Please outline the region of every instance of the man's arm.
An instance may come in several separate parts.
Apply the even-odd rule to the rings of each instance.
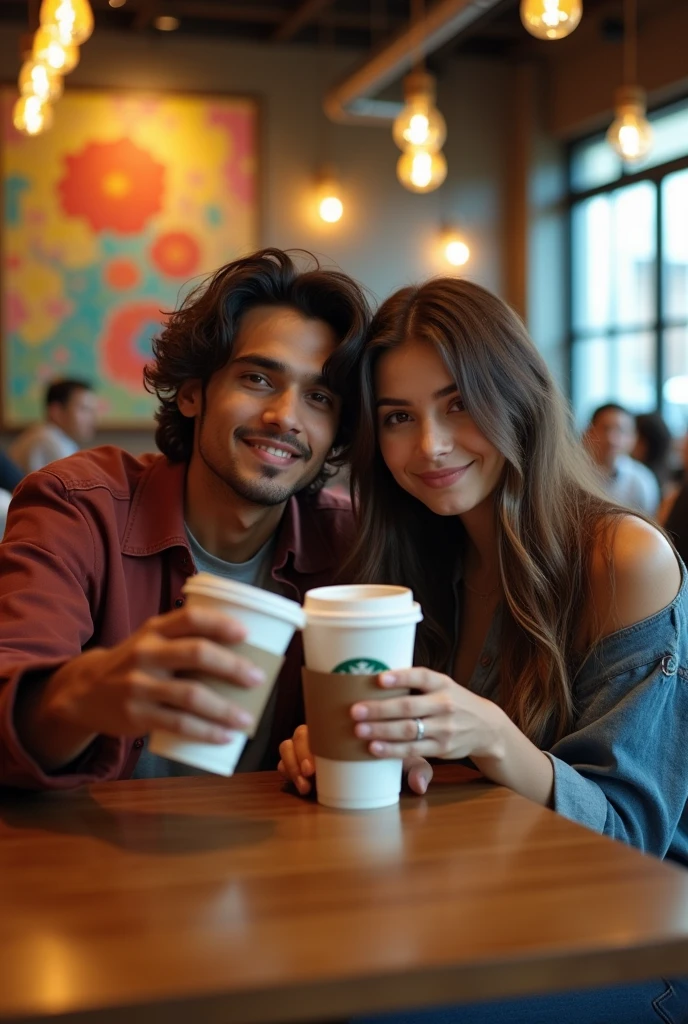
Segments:
[[[263,676],[250,663],[232,653],[230,645],[244,638],[243,628],[223,615],[200,614],[184,609],[153,617],[121,644],[81,652],[95,637],[92,609],[98,610],[106,561],[97,534],[52,473],[38,473],[23,483],[9,518],[6,539],[0,547],[0,784],[41,787],[77,785],[93,779],[115,777],[121,767],[126,737],[140,736],[157,727],[188,737],[213,742],[226,742],[227,729],[250,726],[243,713],[194,678],[204,675],[241,685],[257,685]],[[85,754],[72,773],[55,776]],[[179,671],[187,678],[174,678]]]

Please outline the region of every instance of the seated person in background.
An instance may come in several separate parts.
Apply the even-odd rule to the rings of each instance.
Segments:
[[[83,380],[69,379],[52,382],[48,387],[45,398],[46,421],[29,427],[15,439],[9,449],[8,456],[26,473],[33,472],[52,462],[72,455],[94,438],[97,422],[97,398],[90,384]]]
[[[4,452],[0,450],[0,541],[4,533],[7,513],[12,496],[12,492],[21,480],[23,476],[22,472],[9,458]]]
[[[571,428],[568,413],[545,364],[518,317],[498,298],[465,279],[439,279],[396,293],[381,306],[369,329],[357,386],[359,408],[350,471],[360,528],[352,560],[354,579],[411,587],[422,608],[413,669],[384,671],[377,679],[390,698],[351,706],[351,728],[375,757],[470,759],[485,777],[594,830],[688,866],[688,768],[684,751],[688,726],[688,575],[665,536],[651,522],[606,499]],[[657,979],[635,993],[644,1015],[625,1015],[629,992],[569,994],[546,999],[378,1018],[410,1023],[415,1021],[580,1024],[586,1021],[634,1022],[652,1019],[652,1001],[668,988]],[[281,771],[305,794],[314,772],[306,725],[281,745]],[[396,687],[412,693],[393,698]]]
[[[635,416],[636,440],[634,446],[630,453],[632,458],[646,466],[654,475],[660,488],[660,492],[663,497],[670,482],[672,468],[671,463],[672,459],[673,439],[671,432],[661,415],[657,412],[653,412]]]
[[[589,426],[584,436],[584,440],[600,473],[600,483],[612,501],[643,512],[651,516],[655,514],[660,502],[660,489],[656,478],[651,470],[630,456],[636,440],[634,417],[623,407],[614,403],[606,403],[594,412]]]
[[[300,600],[307,588],[332,583],[352,543],[352,518],[348,500],[321,489],[346,451],[349,430],[337,390],[355,364],[370,314],[362,291],[347,275],[313,266],[301,274],[289,255],[271,248],[225,266],[184,301],[154,343],[154,361],[146,370],[146,384],[159,398],[156,441],[163,454],[137,458],[115,447],[95,448],[26,477],[15,495],[0,553],[0,784],[36,788],[67,788],[98,780],[190,772],[146,751],[144,737],[158,727],[201,742],[227,742],[227,729],[249,725],[245,714],[193,677],[194,671],[244,685],[259,685],[263,674],[227,646],[244,638],[244,628],[219,613],[186,611],[179,590],[196,567]],[[279,744],[302,719],[300,638],[297,634],[255,738],[247,744],[239,769],[276,767]]]
[[[3,490],[12,493],[25,474],[22,471],[4,451],[0,450],[0,486]]]

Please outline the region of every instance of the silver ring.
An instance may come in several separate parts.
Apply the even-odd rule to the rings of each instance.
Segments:
[[[425,732],[425,727],[423,719],[417,718],[413,721],[415,721],[417,730],[415,740],[417,742],[423,739]]]

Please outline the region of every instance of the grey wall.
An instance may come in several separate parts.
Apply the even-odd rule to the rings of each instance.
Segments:
[[[376,301],[402,285],[447,270],[437,252],[437,235],[443,221],[459,223],[474,254],[465,274],[499,293],[502,286],[503,241],[501,228],[502,158],[505,73],[495,61],[469,60],[449,66],[440,83],[439,104],[447,120],[449,176],[444,186],[432,195],[418,196],[407,191],[396,182],[395,167],[398,154],[389,129],[331,125],[321,112],[321,98],[327,87],[361,58],[356,53],[334,53],[302,47],[263,46],[189,39],[167,35],[122,35],[97,31],[82,50],[80,66],[67,78],[66,88],[84,86],[249,94],[260,98],[262,113],[261,159],[263,176],[260,245],[304,247],[323,255],[367,285]],[[346,214],[338,225],[324,225],[316,216],[313,195],[313,174],[324,159],[332,160],[339,171]],[[0,29],[0,78],[13,82],[19,69],[18,40],[22,27]],[[100,437],[139,451],[152,446],[150,433],[117,433]]]

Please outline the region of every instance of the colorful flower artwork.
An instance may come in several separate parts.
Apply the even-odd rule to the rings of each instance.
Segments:
[[[69,90],[55,110],[55,125],[48,133],[31,139],[17,134],[10,123],[15,90],[7,88],[0,92],[1,125],[0,166],[4,204],[4,230],[2,238],[2,410],[4,427],[18,427],[40,416],[45,381],[58,376],[86,377],[94,383],[101,398],[103,426],[151,426],[155,401],[143,390],[142,371],[151,354],[151,343],[189,284],[257,245],[257,110],[249,99],[169,94],[155,96],[92,90]]]

